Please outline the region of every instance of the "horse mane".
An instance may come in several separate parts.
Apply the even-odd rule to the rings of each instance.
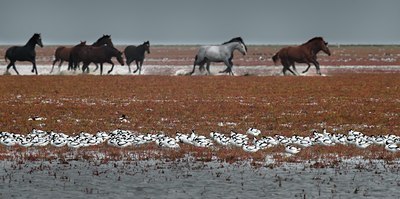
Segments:
[[[34,33],[34,34],[28,41],[26,45],[35,43],[38,38],[40,37],[40,33]]]
[[[97,44],[98,43],[102,40],[108,38],[112,37],[110,36],[112,35],[104,35],[101,37],[95,42],[92,44]]]
[[[322,40],[323,42],[323,38],[321,37],[315,37],[311,39],[306,42],[307,43],[301,44],[304,45],[318,40]]]
[[[40,37],[40,33],[35,33],[30,39],[29,41],[34,40],[35,40]]]
[[[230,40],[226,42],[222,43],[222,45],[223,45],[234,42],[239,42],[243,44],[247,52],[247,47],[242,38],[240,37],[236,37],[234,38],[233,38]]]
[[[242,38],[240,37],[237,37],[233,38],[230,40],[226,42],[222,43],[222,45],[234,42],[239,42],[244,44],[244,42]]]

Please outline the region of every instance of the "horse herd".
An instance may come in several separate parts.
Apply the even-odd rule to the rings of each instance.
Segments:
[[[77,45],[70,47],[61,46],[56,49],[55,54],[55,59],[52,66],[51,72],[52,74],[55,64],[59,61],[59,69],[64,61],[68,62],[68,70],[75,70],[79,68],[79,64],[82,63],[82,71],[89,74],[89,64],[93,62],[96,66],[95,72],[100,64],[100,74],[103,74],[103,64],[108,63],[112,65],[111,69],[108,72],[108,74],[112,72],[114,64],[111,60],[114,56],[123,67],[124,61],[121,55],[124,53],[130,74],[131,72],[130,64],[135,60],[137,68],[132,73],[136,73],[138,70],[140,75],[146,52],[150,54],[150,42],[147,41],[138,46],[131,45],[126,47],[123,53],[114,47],[110,35],[104,35],[91,45],[86,45],[86,41],[82,41]],[[302,45],[296,46],[289,46],[281,49],[271,58],[276,65],[279,60],[283,66],[282,72],[285,76],[287,71],[291,72],[294,75],[299,75],[295,67],[295,63],[304,63],[308,65],[307,69],[303,73],[307,72],[312,63],[316,67],[317,73],[321,75],[320,68],[316,55],[321,51],[331,56],[327,41],[326,43],[322,37],[314,37]],[[197,65],[200,71],[206,70],[210,76],[210,64],[213,62],[223,62],[227,68],[219,73],[227,73],[234,76],[232,69],[233,65],[232,59],[234,55],[233,52],[237,50],[246,56],[248,49],[241,37],[237,37],[218,45],[201,46],[196,54],[193,66],[193,70],[188,74],[192,75],[195,71]],[[36,66],[36,54],[35,49],[36,45],[43,47],[40,33],[35,33],[24,46],[13,46],[7,49],[5,55],[5,60],[11,61],[7,66],[7,73],[11,66],[18,75],[19,75],[15,65],[15,61],[28,61],[33,64],[32,73],[38,74]]]

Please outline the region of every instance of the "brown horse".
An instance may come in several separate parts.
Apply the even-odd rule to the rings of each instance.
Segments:
[[[81,61],[82,61],[80,57],[80,51],[83,49],[90,47],[97,47],[106,45],[107,46],[114,47],[114,46],[111,40],[111,36],[109,35],[104,35],[100,38],[90,46],[85,44],[86,43],[82,44],[82,42],[79,44],[71,48],[70,52],[69,53],[69,57],[67,61],[69,62],[69,65],[68,70],[72,69],[76,70],[76,69]],[[53,62],[53,66],[54,68],[54,64]]]
[[[83,63],[82,69],[85,73],[85,69],[88,74],[89,70],[88,65],[91,63],[100,64],[100,73],[102,76],[103,68],[103,63],[109,63],[113,66],[111,68],[108,72],[108,74],[111,73],[114,67],[114,63],[111,60],[112,57],[116,57],[119,63],[120,63],[123,67],[124,63],[122,56],[122,52],[111,46],[99,46],[101,47],[85,46],[83,44],[80,54],[80,58]]]
[[[314,64],[316,68],[319,75],[321,75],[319,62],[317,60],[317,55],[321,50],[330,56],[331,53],[328,47],[328,43],[324,41],[323,37],[316,37],[311,39],[302,45],[293,47],[291,46],[283,48],[276,53],[272,58],[275,64],[280,60],[283,67],[283,74],[286,75],[286,70],[290,71],[294,75],[299,75],[295,67],[295,62],[300,63],[304,63],[308,64],[307,69],[302,73],[306,73],[310,67],[310,63]],[[290,70],[290,66],[292,66],[294,71]]]
[[[52,73],[56,62],[60,61],[59,66],[59,71],[64,61],[69,61],[70,52],[72,48],[73,47],[69,47],[61,46],[57,48],[55,52],[55,60],[53,62],[52,68],[50,72],[51,73]]]

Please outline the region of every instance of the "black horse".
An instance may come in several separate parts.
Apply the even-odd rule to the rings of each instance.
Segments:
[[[7,58],[10,62],[7,67],[7,73],[9,69],[12,66],[16,73],[19,75],[19,73],[16,68],[15,63],[17,61],[28,61],[32,63],[33,64],[32,73],[35,72],[37,76],[37,74],[38,74],[36,66],[36,55],[35,48],[36,44],[40,46],[40,47],[44,47],[43,46],[41,39],[41,35],[39,33],[35,33],[24,46],[13,46],[7,49],[5,56],[5,60],[7,61]]]
[[[126,58],[126,64],[128,65],[129,73],[131,72],[130,64],[134,61],[136,61],[137,68],[136,69],[133,73],[136,73],[139,69],[139,76],[141,73],[142,66],[145,56],[145,52],[146,50],[149,55],[150,53],[150,43],[151,42],[147,41],[137,47],[133,45],[128,46],[124,49],[124,53]]]

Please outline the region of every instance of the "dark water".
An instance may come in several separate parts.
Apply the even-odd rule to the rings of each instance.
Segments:
[[[0,198],[364,198],[400,198],[400,179],[398,174],[399,170],[397,164],[388,164],[378,161],[374,162],[354,161],[343,162],[333,168],[312,168],[308,165],[300,163],[292,164],[287,163],[279,166],[270,167],[266,166],[254,167],[247,163],[226,164],[215,161],[206,163],[202,162],[185,161],[173,162],[151,161],[110,162],[101,164],[99,162],[71,161],[66,164],[58,162],[25,162],[21,163],[5,161],[1,162],[0,181]]]

